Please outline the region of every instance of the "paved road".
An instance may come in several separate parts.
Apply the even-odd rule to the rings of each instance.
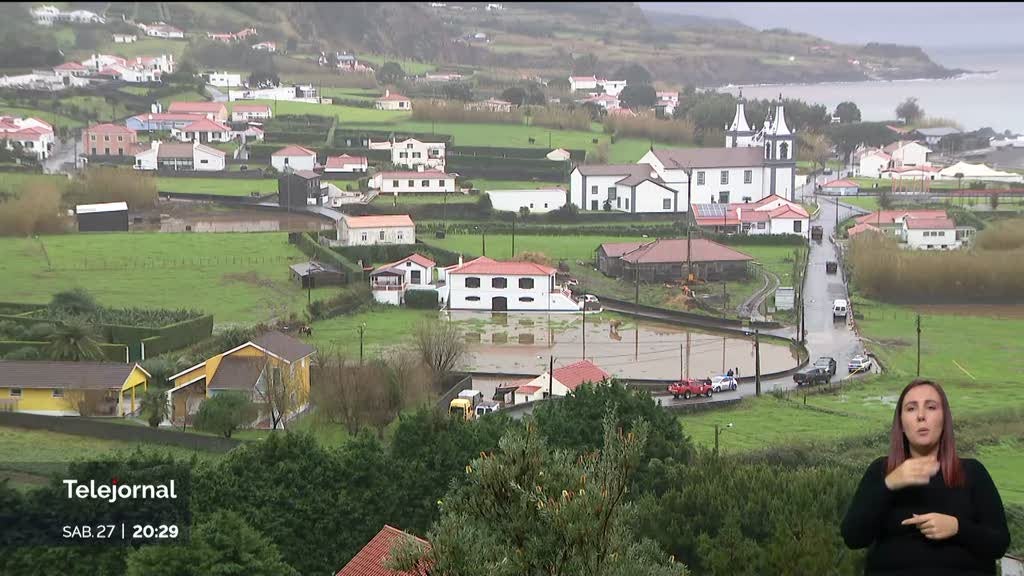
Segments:
[[[226,102],[229,100],[229,96],[227,94],[220,91],[215,87],[211,85],[207,85],[206,88],[207,91],[211,97],[212,101],[217,102]]]

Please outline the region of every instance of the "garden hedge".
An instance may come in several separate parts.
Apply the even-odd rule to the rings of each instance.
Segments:
[[[407,290],[405,293],[405,303],[408,308],[421,309],[438,309],[438,292],[435,290]]]

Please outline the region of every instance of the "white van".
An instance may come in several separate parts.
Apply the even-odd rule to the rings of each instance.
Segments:
[[[834,300],[832,309],[834,318],[847,318],[848,310],[848,304],[847,300],[843,299]]]

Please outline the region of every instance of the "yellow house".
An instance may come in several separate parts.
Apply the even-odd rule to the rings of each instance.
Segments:
[[[122,416],[135,413],[140,407],[142,392],[146,390],[150,374],[136,364],[97,362],[31,361],[0,361],[0,410],[56,416]]]
[[[171,424],[180,425],[196,413],[204,400],[223,392],[245,392],[256,405],[267,405],[267,390],[265,385],[268,378],[284,383],[284,388],[296,397],[296,411],[300,411],[308,404],[310,375],[310,360],[316,350],[304,342],[276,331],[271,331],[233,349],[212,357],[171,377],[173,387],[167,397],[171,405]],[[254,424],[258,426],[270,416],[264,408]]]

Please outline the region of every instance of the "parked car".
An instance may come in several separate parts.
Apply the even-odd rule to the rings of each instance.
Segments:
[[[838,262],[834,261],[826,261],[826,270],[827,274],[833,274],[837,273],[838,267]]]
[[[710,398],[713,392],[713,388],[710,379],[698,380],[700,379],[683,379],[678,382],[670,385],[668,390],[676,400],[681,396],[685,399],[696,396],[704,396]]]
[[[837,371],[837,363],[835,359],[831,357],[820,357],[814,362],[813,367],[816,368],[822,368],[828,371],[831,376],[835,375]]]
[[[823,237],[823,229],[821,225],[816,225],[811,227],[811,235],[813,240],[820,242]]]
[[[873,362],[871,358],[865,355],[860,355],[852,357],[848,364],[848,371],[852,373],[857,372],[869,372],[873,367]]]
[[[738,385],[737,381],[733,376],[723,375],[719,375],[711,378],[712,389],[715,394],[724,391],[735,391]]]
[[[794,382],[799,386],[826,383],[830,383],[832,376],[826,368],[812,368],[811,369],[797,373],[793,375]]]
[[[846,319],[848,312],[848,304],[847,300],[843,299],[835,299],[832,306],[833,314],[833,319],[839,318]]]

